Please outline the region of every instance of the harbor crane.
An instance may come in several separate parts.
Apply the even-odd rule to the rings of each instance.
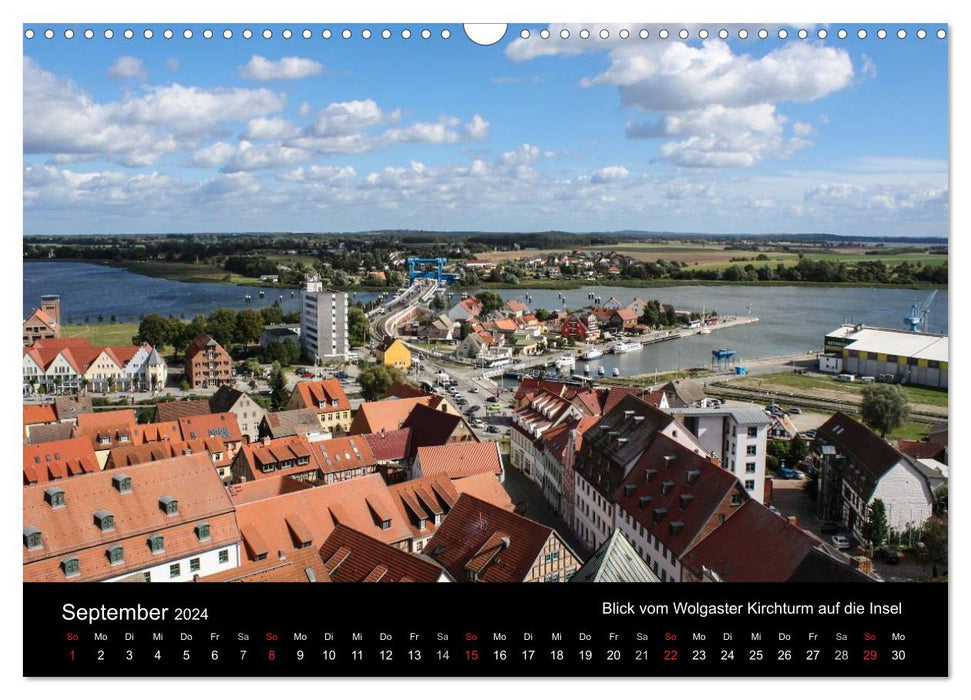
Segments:
[[[910,331],[915,332],[921,331],[927,333],[928,318],[931,306],[937,294],[937,290],[934,290],[924,299],[920,302],[913,305],[909,315],[904,319],[904,323],[908,325]]]

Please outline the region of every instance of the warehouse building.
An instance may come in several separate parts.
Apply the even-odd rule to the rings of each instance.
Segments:
[[[826,335],[824,341],[824,350],[826,354],[819,357],[819,370],[823,371],[867,377],[880,381],[896,382],[940,388],[948,388],[948,337],[943,335],[869,327],[858,325],[844,325]]]

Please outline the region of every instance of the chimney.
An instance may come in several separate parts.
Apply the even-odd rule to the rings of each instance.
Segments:
[[[288,560],[283,550],[278,550],[278,558],[282,561]]]
[[[798,527],[798,520],[796,516],[788,516],[787,519],[788,523],[794,526]]]
[[[271,438],[269,436],[265,436],[261,439],[261,443],[265,446],[269,446],[271,442]]]

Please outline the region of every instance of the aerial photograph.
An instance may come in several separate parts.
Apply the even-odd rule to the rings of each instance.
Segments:
[[[490,46],[471,41],[460,25],[89,25],[26,28],[23,41],[23,581],[166,583],[863,583],[948,581],[948,229],[948,43],[936,25],[894,25],[889,36],[876,25],[512,25]]]

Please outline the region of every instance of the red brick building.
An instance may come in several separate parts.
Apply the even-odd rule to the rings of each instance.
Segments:
[[[600,337],[600,325],[598,320],[594,314],[584,315],[573,314],[565,318],[561,324],[560,333],[562,337],[583,342],[587,342],[595,340]]]
[[[232,369],[232,360],[228,352],[209,335],[204,333],[199,335],[187,349],[185,353],[185,377],[192,388],[215,388],[233,382]]]

